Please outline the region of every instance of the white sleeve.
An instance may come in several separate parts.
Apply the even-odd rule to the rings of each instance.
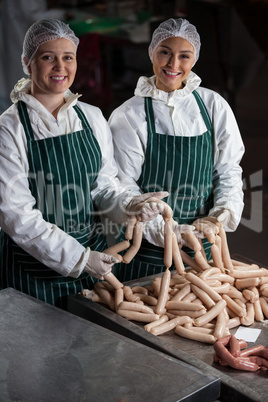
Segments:
[[[45,221],[40,210],[35,207],[36,200],[32,195],[29,188],[28,177],[28,169],[27,146],[22,126],[19,121],[17,115],[13,113],[7,119],[2,118],[0,122],[0,222],[0,226],[13,240],[17,244],[28,253],[47,266],[64,276],[68,275],[80,260],[85,249],[79,242],[55,225]]]
[[[231,218],[226,228],[227,231],[234,231],[237,227],[240,221],[244,205],[243,201],[242,180],[242,170],[240,162],[244,153],[244,146],[235,117],[229,105],[223,98],[219,97],[215,103],[212,113],[212,122],[214,133],[214,162],[213,183],[214,189],[213,193],[214,197],[214,204],[209,213],[212,214],[223,209],[228,209],[231,213]]]

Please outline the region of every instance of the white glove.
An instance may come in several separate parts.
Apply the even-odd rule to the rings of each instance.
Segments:
[[[104,276],[111,272],[112,267],[115,263],[119,262],[114,256],[99,252],[90,250],[90,253],[86,264],[84,270],[86,272],[91,276],[102,280],[104,279]]]
[[[127,214],[132,216],[135,215],[137,219],[143,222],[149,221],[157,217],[164,209],[164,202],[161,201],[161,199],[166,197],[170,194],[164,190],[159,192],[155,192],[145,193],[141,195],[133,197],[127,206],[126,209]]]
[[[231,217],[231,213],[230,210],[226,209],[223,209],[219,211],[214,213],[213,216],[217,218],[217,221],[221,223],[223,227],[227,225],[228,224]]]

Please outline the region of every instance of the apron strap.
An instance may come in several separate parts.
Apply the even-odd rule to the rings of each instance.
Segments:
[[[17,105],[20,118],[20,119],[25,131],[27,142],[35,139],[34,138],[34,137],[32,128],[29,117],[26,105],[23,101],[18,101]]]
[[[196,100],[200,110],[205,123],[208,131],[212,131],[212,123],[206,107],[202,99],[199,94],[198,94],[196,90],[195,90],[192,92]]]
[[[84,129],[90,130],[89,131],[92,135],[93,133],[91,126],[90,126],[86,117],[82,110],[76,105],[74,106],[73,107],[81,121]]]
[[[152,102],[152,98],[150,97],[146,97],[144,98],[145,104],[145,109],[147,121],[148,129],[148,134],[151,133],[155,134],[156,133],[154,115]]]

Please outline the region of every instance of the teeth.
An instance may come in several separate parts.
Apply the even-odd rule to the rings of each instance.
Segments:
[[[175,76],[179,74],[177,73],[167,71],[165,71],[167,75],[170,75]]]
[[[64,80],[65,77],[52,77],[52,79],[57,80]]]

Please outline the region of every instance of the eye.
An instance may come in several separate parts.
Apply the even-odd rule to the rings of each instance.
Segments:
[[[42,58],[42,60],[52,60],[52,56],[50,55],[43,55]]]

